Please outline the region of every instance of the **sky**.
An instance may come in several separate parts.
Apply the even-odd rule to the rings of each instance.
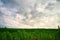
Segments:
[[[5,27],[6,26],[8,28],[58,28],[58,25],[60,25],[60,0],[0,0],[0,26]]]

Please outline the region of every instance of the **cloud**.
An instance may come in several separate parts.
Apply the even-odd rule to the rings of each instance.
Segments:
[[[58,2],[55,0],[0,0],[0,16],[1,14],[0,19],[0,26],[1,24],[8,27],[9,28],[57,28],[58,24],[60,25],[60,8],[59,4],[60,6],[59,2]]]

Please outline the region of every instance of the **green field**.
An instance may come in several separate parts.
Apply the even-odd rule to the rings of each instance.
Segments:
[[[60,30],[58,29],[10,29],[4,28],[0,28],[0,40],[60,40]]]

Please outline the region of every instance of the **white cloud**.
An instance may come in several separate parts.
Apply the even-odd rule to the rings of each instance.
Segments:
[[[59,22],[60,22],[60,16],[59,15],[60,15],[60,6],[59,6],[60,4],[54,0],[39,0],[37,1],[37,0],[15,0],[16,2],[17,3],[14,8],[14,6],[11,6],[11,4],[10,4],[10,8],[9,5],[6,4],[6,5],[2,3],[0,0],[1,3],[0,3],[0,12],[2,12],[3,13],[3,17],[2,18],[0,17],[0,24],[6,25],[4,25],[10,28],[12,27],[12,28],[57,28],[58,24],[60,24]],[[50,7],[49,5],[51,5]],[[13,1],[14,1],[14,0]],[[10,2],[9,2],[10,3]],[[3,4],[3,5],[2,5]],[[18,5],[17,4],[18,4]],[[53,5],[52,5],[53,4]],[[13,8],[12,8],[13,7]],[[52,9],[52,10],[51,9]],[[1,13],[0,14],[1,14]],[[23,21],[24,20],[24,21]]]

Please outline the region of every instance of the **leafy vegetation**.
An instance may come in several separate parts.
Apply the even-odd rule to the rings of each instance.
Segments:
[[[59,40],[60,36],[60,30],[58,29],[12,29],[4,28],[0,28],[0,40]]]

